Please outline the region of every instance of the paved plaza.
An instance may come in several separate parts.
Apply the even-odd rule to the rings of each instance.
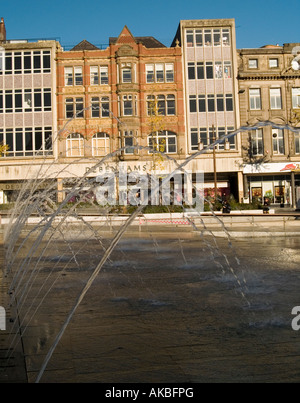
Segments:
[[[284,236],[245,237],[238,239],[199,234],[184,227],[160,227],[154,226],[142,231],[132,228],[123,236],[96,278],[72,317],[42,375],[40,382],[70,383],[113,383],[128,382],[141,383],[164,382],[177,383],[230,382],[300,382],[300,333],[292,329],[292,307],[300,305],[299,289],[300,279],[300,239],[298,235]],[[8,324],[6,332],[1,331],[0,382],[35,382],[48,352],[91,274],[111,242],[113,234],[105,233],[100,243],[75,230],[56,242],[56,247],[47,248],[39,273],[17,314],[14,307],[7,310]],[[8,303],[7,291],[10,280],[1,273],[1,305]],[[11,346],[10,359],[6,358],[5,351],[10,345],[13,333],[20,342]],[[67,242],[69,251],[76,251],[76,257],[69,262],[65,247]],[[16,320],[20,324],[22,339],[20,336]],[[3,246],[1,260],[4,265]],[[21,289],[16,296],[22,298]],[[50,277],[56,281],[47,282]],[[31,267],[35,264],[32,258]]]

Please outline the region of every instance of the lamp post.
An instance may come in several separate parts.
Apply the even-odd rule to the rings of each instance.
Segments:
[[[214,200],[216,206],[217,198],[217,177],[216,160],[216,155],[215,144],[213,147],[213,161],[214,179]],[[216,141],[215,130],[215,129],[214,125],[212,125],[213,143]]]

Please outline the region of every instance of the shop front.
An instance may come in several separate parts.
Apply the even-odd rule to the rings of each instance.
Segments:
[[[268,163],[253,165],[249,164],[244,166],[243,170],[245,187],[245,199],[247,199],[251,202],[257,202],[263,204],[273,204],[282,207],[287,206],[296,207],[298,202],[297,189],[300,184],[300,162],[293,163]]]

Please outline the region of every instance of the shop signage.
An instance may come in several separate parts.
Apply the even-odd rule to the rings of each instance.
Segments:
[[[300,172],[300,162],[287,163],[285,162],[283,163],[274,163],[252,164],[248,164],[244,165],[243,172],[245,174],[256,174],[273,173],[296,172]]]

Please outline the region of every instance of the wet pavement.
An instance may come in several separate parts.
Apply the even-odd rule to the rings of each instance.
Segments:
[[[300,305],[299,285],[300,281],[300,240],[299,236],[242,238],[232,240],[199,234],[183,228],[163,229],[152,227],[143,232],[133,229],[127,232],[106,262],[72,317],[41,377],[40,383],[85,383],[89,382],[106,383],[132,382],[137,383],[168,382],[172,383],[233,382],[300,382],[300,332],[292,329],[292,307]],[[8,323],[7,332],[1,331],[0,382],[35,382],[48,352],[80,293],[111,242],[113,233],[102,233],[101,242],[95,237],[91,238],[83,231],[74,231],[57,238],[50,248],[46,241],[41,243],[23,276],[22,284],[30,284],[26,291],[16,285],[15,297],[22,302],[17,311],[13,307],[6,314],[15,321]],[[10,281],[2,276],[0,294],[2,307],[9,303],[6,294]],[[3,357],[12,337],[11,330],[20,342],[11,348],[9,365]],[[37,262],[42,249],[44,256],[43,261]],[[16,324],[20,324],[22,336],[20,338]],[[27,256],[28,245],[21,259]],[[39,266],[37,277],[33,268]]]

